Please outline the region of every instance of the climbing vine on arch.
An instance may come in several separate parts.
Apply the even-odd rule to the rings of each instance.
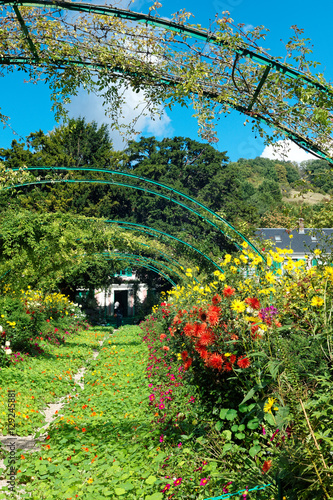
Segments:
[[[161,104],[172,108],[175,104],[186,105],[190,102],[197,116],[201,135],[213,143],[216,139],[214,124],[218,117],[235,109],[245,114],[259,134],[265,136],[268,143],[279,137],[288,137],[305,149],[331,161],[332,129],[333,125],[331,113],[333,99],[332,86],[325,81],[324,75],[316,70],[317,63],[308,59],[311,49],[302,37],[302,31],[294,26],[294,35],[287,44],[287,60],[297,62],[298,68],[283,62],[284,55],[273,58],[260,46],[265,36],[265,29],[257,28],[244,32],[240,26],[236,27],[228,15],[216,19],[214,25],[206,28],[188,23],[192,14],[181,10],[169,20],[159,18],[155,10],[146,15],[107,6],[97,6],[75,2],[40,0],[21,0],[19,9],[14,0],[0,0],[3,13],[0,36],[1,62],[4,72],[14,65],[28,72],[32,80],[45,80],[50,85],[56,117],[64,115],[65,105],[81,85],[104,96],[106,108],[114,120],[115,127],[119,127],[119,114],[124,103],[124,90],[130,88],[142,94],[148,112],[159,113]],[[273,130],[267,131],[266,124]]]

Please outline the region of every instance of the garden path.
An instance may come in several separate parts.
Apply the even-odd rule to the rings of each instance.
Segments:
[[[59,398],[57,402],[48,404],[44,410],[41,410],[45,417],[45,424],[37,430],[34,435],[24,436],[15,436],[15,441],[16,449],[24,450],[31,453],[40,450],[42,444],[47,436],[47,432],[45,432],[53,421],[56,414],[60,417],[59,412],[70,399],[69,396],[74,399],[78,395],[72,393]],[[87,368],[82,366],[74,376],[74,381],[75,385],[79,385],[82,390],[84,387],[84,374]],[[0,442],[2,447],[8,451],[10,450],[9,445],[13,440],[13,436],[9,435],[5,436],[0,434]],[[7,479],[0,479],[0,489],[7,485]],[[0,459],[0,469],[6,470],[6,466],[4,460]],[[93,359],[95,360],[99,354],[99,350],[93,349]],[[102,346],[105,340],[109,337],[107,335],[103,340],[99,341],[99,345]],[[39,438],[35,438],[36,433],[42,433]],[[20,494],[25,491],[20,490]]]

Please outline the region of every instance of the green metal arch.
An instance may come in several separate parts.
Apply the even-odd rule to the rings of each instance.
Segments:
[[[152,258],[134,254],[129,254],[121,252],[115,252],[117,251],[113,252],[102,252],[102,255],[107,256],[112,254],[114,256],[129,257],[139,262],[149,263],[151,262],[154,264],[162,266],[164,268],[172,274],[175,274],[178,278],[182,279],[181,275],[177,273],[177,272],[161,262],[158,261]]]
[[[176,23],[165,19],[153,17],[149,15],[107,6],[100,6],[83,3],[51,0],[0,0],[0,6],[13,6],[15,12],[33,57],[23,57],[5,56],[0,58],[0,64],[25,64],[42,65],[36,49],[29,35],[29,31],[19,11],[18,6],[26,6],[43,8],[48,6],[54,8],[121,18],[154,26],[189,36],[189,37],[219,46],[229,46],[228,44],[208,31]],[[248,108],[235,104],[231,101],[225,100],[230,106],[244,114],[249,115],[254,119],[280,130],[295,143],[305,150],[333,163],[333,159],[326,155],[322,150],[309,140],[300,136],[279,123],[250,111],[271,69],[283,74],[290,78],[302,80],[309,86],[317,89],[326,94],[332,94],[331,89],[301,72],[289,66],[248,48],[243,46],[235,46],[234,51],[237,58],[244,57],[263,65],[266,69],[256,90]],[[55,61],[58,67],[72,65],[101,69],[105,66],[88,63],[81,61],[67,60],[69,61]],[[159,79],[159,83],[170,85],[179,83],[176,77],[167,76]],[[127,74],[122,68],[109,66],[114,73]],[[206,90],[205,95],[213,99],[219,96]]]
[[[161,183],[139,176],[125,172],[121,172],[113,170],[73,167],[47,167],[29,167],[25,170],[31,171],[38,170],[51,170],[89,172],[107,173],[113,175],[118,175],[132,178],[146,183],[155,185],[180,196],[198,206],[224,224],[236,235],[249,245],[255,253],[265,260],[264,256],[260,252],[249,240],[232,226],[228,221],[211,210],[203,204],[191,197],[179,191]],[[15,185],[7,187],[6,189],[36,184],[42,184],[60,182],[66,182],[70,183],[85,182],[111,184],[115,184],[123,187],[127,187],[139,190],[153,194],[173,202],[192,212],[207,222],[218,230],[226,237],[230,239],[218,226],[198,212],[192,209],[186,205],[168,196],[141,187],[128,184],[97,180],[85,180],[65,179],[63,180],[58,180],[38,181],[30,183],[15,184]],[[232,240],[233,243],[239,248],[238,243]],[[11,170],[14,171],[19,171],[18,167]]]
[[[140,224],[123,221],[115,220],[107,220],[104,222],[111,223],[122,224],[126,226],[134,226],[125,228],[128,229],[142,232],[146,234],[150,234],[151,236],[156,237],[156,235],[150,231],[152,231],[162,235],[175,240],[178,242],[187,246],[199,254],[211,263],[218,269],[222,272],[224,272],[222,268],[205,254],[198,249],[192,245],[170,234],[154,228]]]
[[[177,286],[175,282],[166,274],[162,271],[146,263],[140,263],[140,267],[146,268],[149,269],[162,276],[173,286],[175,287]],[[134,260],[129,257],[131,256],[123,257],[118,256],[120,257],[116,260],[123,260],[128,262],[132,262]],[[114,260],[110,258],[109,260]]]
[[[175,259],[169,255],[157,249],[154,249],[154,251],[158,253],[166,260],[172,264],[172,263],[178,267],[180,268],[182,267],[180,263]],[[145,246],[150,249],[151,248],[150,245],[149,245],[145,243],[141,242],[139,243],[143,246]]]

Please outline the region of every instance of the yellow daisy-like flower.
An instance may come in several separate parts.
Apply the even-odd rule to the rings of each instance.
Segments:
[[[230,254],[226,254],[224,258],[224,264],[230,263],[232,256]]]
[[[276,281],[276,277],[274,276],[272,272],[268,272],[265,274],[265,278],[268,283],[272,284]]]
[[[92,480],[94,479],[90,478],[86,481],[90,484],[94,481]]]
[[[311,301],[311,305],[315,307],[319,307],[323,305],[324,301],[321,297],[317,296],[314,296]]]
[[[231,305],[231,309],[232,309],[237,312],[240,313],[240,312],[244,312],[246,308],[246,304],[242,301],[236,299],[236,300],[233,301]]]
[[[314,252],[314,254],[319,256],[322,252],[320,249],[315,249]]]
[[[268,413],[272,413],[272,408],[276,400],[276,398],[268,398],[268,402],[265,403],[264,408],[264,412]],[[278,410],[278,407],[274,407],[273,410]]]

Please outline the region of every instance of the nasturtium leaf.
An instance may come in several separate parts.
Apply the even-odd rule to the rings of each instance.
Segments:
[[[241,432],[239,432],[235,434],[235,437],[238,439],[243,439],[245,438],[245,434]]]
[[[220,411],[220,415],[219,415],[221,419],[225,419],[227,414],[229,410],[230,409],[221,409]]]
[[[256,456],[261,450],[261,446],[259,445],[255,445],[250,448],[249,453],[252,457]]]
[[[156,493],[155,493],[151,495],[146,496],[145,499],[146,500],[162,500],[163,498],[163,497],[162,493],[158,492]]]
[[[224,445],[222,451],[223,453],[227,453],[232,447],[232,444],[230,443],[228,443]]]
[[[232,432],[236,432],[238,429],[240,427],[236,424],[232,426],[231,429]]]
[[[234,420],[237,416],[237,411],[232,409],[229,409],[226,415],[226,419],[232,421],[230,420]]]
[[[126,493],[126,490],[124,488],[120,488],[118,487],[116,488],[115,489],[115,494],[119,496],[122,495]]]
[[[223,427],[223,423],[220,419],[215,425],[215,429],[218,431],[220,431]]]
[[[232,434],[230,430],[225,430],[222,432],[222,436],[228,441],[230,441],[232,436]]]
[[[256,418],[255,418],[251,420],[247,423],[247,427],[250,429],[256,429],[259,425],[259,420]]]
[[[146,480],[145,482],[148,484],[154,484],[157,480],[158,479],[154,476],[149,476]]]

